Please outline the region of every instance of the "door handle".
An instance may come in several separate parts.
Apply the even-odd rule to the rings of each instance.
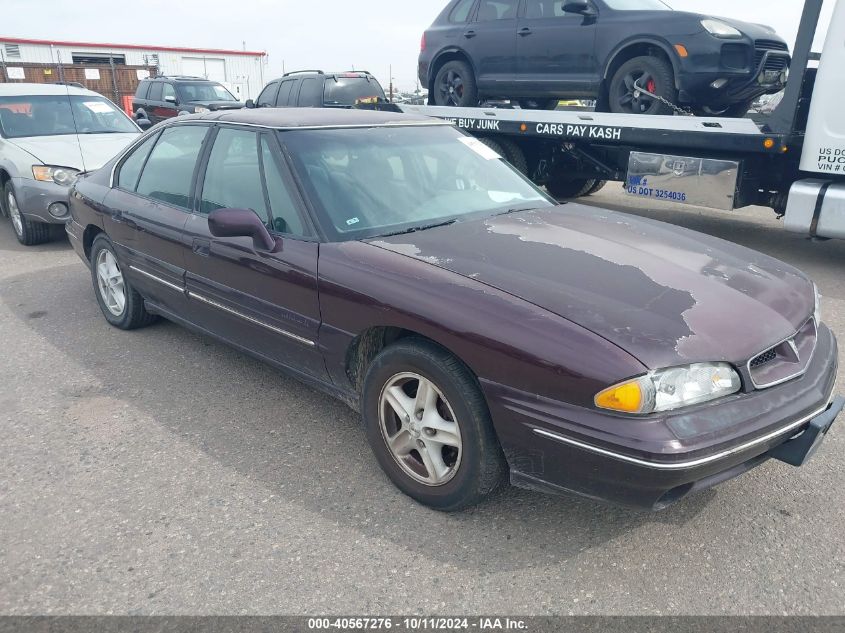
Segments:
[[[518,35],[522,36],[523,37],[533,34],[533,32],[531,28],[527,27],[522,28],[518,30]]]
[[[210,240],[195,238],[192,243],[192,252],[197,255],[204,257],[210,257],[211,244]]]
[[[468,30],[464,33],[464,37],[468,39],[474,38],[477,34],[476,31],[472,30]]]

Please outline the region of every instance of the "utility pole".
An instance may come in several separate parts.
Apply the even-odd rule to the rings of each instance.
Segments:
[[[393,103],[394,97],[394,88],[392,70],[392,65],[390,65],[389,68],[390,77],[389,88],[390,97],[389,100],[390,103]]]
[[[115,104],[122,106],[120,102],[120,96],[116,74],[116,69],[114,59],[114,53],[110,51],[110,56],[109,60],[112,78],[113,94],[114,99],[113,100]]]
[[[0,65],[2,65],[3,72],[4,76],[3,78],[4,82],[11,81],[8,74],[8,70],[6,66],[5,57],[4,53],[2,49],[0,49]]]

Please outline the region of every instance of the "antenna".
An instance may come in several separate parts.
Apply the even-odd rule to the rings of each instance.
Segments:
[[[81,161],[82,169],[83,172],[87,172],[87,167],[85,163],[85,159],[81,144],[82,142],[80,137],[78,124],[75,116],[72,99],[69,90],[70,86],[66,83],[64,84],[69,108],[74,125],[74,129],[76,133],[77,144],[77,148],[79,152]]]

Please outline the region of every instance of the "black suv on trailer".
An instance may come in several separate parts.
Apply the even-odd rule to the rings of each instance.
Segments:
[[[419,62],[419,80],[428,87],[432,105],[472,106],[485,99],[512,99],[529,108],[553,108],[561,98],[595,98],[601,111],[644,114],[673,114],[672,103],[691,108],[697,113],[744,117],[755,98],[780,91],[785,85],[790,58],[786,42],[769,27],[674,10],[660,0],[452,0],[423,37]]]
[[[328,107],[351,108],[357,106],[380,103],[386,103],[384,90],[375,77],[370,73],[363,71],[357,71],[334,73],[307,70],[287,73],[282,77],[270,82],[261,93],[256,101],[247,100],[247,107]]]
[[[149,119],[153,124],[183,114],[192,114],[212,111],[241,109],[245,106],[220,83],[197,77],[178,76],[170,77],[163,76],[141,81],[137,89],[132,105],[135,120]]]

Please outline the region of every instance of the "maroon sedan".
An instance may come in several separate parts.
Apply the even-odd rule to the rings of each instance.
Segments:
[[[149,325],[159,315],[218,339],[290,373],[359,409],[378,463],[403,493],[439,510],[457,510],[479,501],[509,478],[514,484],[657,509],[745,472],[771,458],[800,466],[814,454],[845,402],[833,396],[838,354],[834,334],[821,322],[815,285],[793,267],[739,246],[665,224],[572,204],[558,205],[483,144],[443,122],[393,113],[293,109],[226,112],[180,118],[154,128],[100,171],[82,177],[72,190],[69,232],[74,247],[90,268],[96,297],[107,321],[124,330]]]

